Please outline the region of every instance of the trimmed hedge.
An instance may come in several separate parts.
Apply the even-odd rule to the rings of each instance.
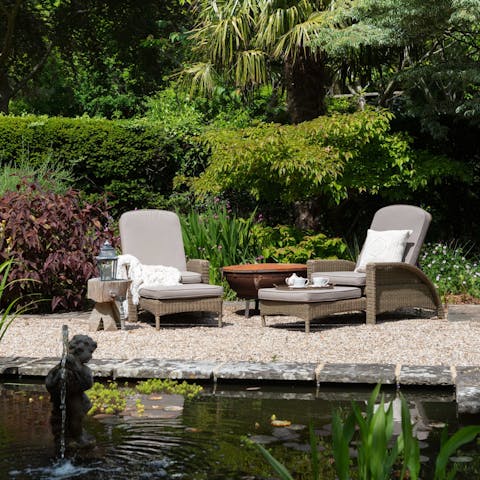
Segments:
[[[113,121],[104,119],[45,117],[28,116],[22,117],[0,116],[0,164],[12,164],[22,158],[35,166],[49,158],[67,168],[71,168],[75,179],[75,187],[92,196],[107,193],[114,215],[130,209],[150,207],[154,208],[163,207],[172,190],[173,179],[176,173],[185,169],[185,164],[192,157],[202,157],[203,153],[202,147],[186,137],[177,136],[166,131],[159,123],[134,120]],[[203,164],[196,159],[194,164]]]

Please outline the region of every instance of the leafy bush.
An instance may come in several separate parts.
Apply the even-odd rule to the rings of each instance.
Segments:
[[[3,294],[2,302],[10,302],[15,298],[34,293],[40,293],[42,297],[51,299],[50,310],[78,308],[82,307],[88,279],[96,273],[94,257],[105,239],[112,239],[112,233],[109,229],[110,218],[104,201],[93,204],[82,201],[77,191],[69,190],[63,195],[43,190],[35,183],[26,184],[16,192],[8,192],[0,198],[0,262],[13,258],[14,262],[7,280],[14,281]],[[35,281],[22,281],[28,279]]]
[[[180,382],[169,379],[158,379],[154,378],[139,382],[136,386],[136,391],[143,394],[162,393],[182,395],[188,399],[192,399],[198,396],[203,391],[203,387],[195,384],[191,384],[185,381]]]
[[[106,385],[96,382],[95,382],[91,389],[87,390],[86,394],[90,400],[92,405],[87,415],[105,414],[109,414],[111,415],[120,413],[125,410],[127,402],[127,396],[133,392],[127,389],[119,389],[117,382],[110,382]]]
[[[71,170],[75,180],[75,187],[96,198],[107,193],[115,216],[128,209],[164,206],[165,200],[172,192],[174,176],[182,169],[197,176],[203,167],[203,162],[197,168],[196,159],[203,151],[202,145],[180,134],[176,135],[168,131],[159,123],[145,120],[111,121],[102,119],[78,118],[53,118],[29,116],[21,117],[0,116],[0,164],[13,164],[20,158],[27,157],[29,164],[36,166],[41,165],[47,157],[67,170]]]
[[[106,385],[98,382],[94,383],[92,388],[85,392],[92,404],[88,413],[89,415],[104,414],[118,414],[123,412],[127,405],[127,400],[131,397],[135,397],[138,393],[148,395],[155,393],[177,394],[182,395],[190,400],[200,395],[203,389],[201,386],[184,381],[180,383],[174,380],[168,379],[163,380],[154,378],[139,382],[135,388],[131,388],[126,384],[121,389],[116,382],[109,381]],[[143,413],[145,408],[140,398],[136,398],[135,401],[136,408],[138,413]]]
[[[260,124],[256,127],[207,131],[204,135],[212,148],[211,163],[193,186],[199,194],[207,193],[217,195],[223,192],[236,191],[249,192],[255,199],[267,202],[281,201],[285,204],[321,197],[327,205],[337,204],[355,194],[378,194],[390,199],[403,198],[412,191],[423,188],[431,182],[439,182],[446,176],[461,178],[465,176],[463,165],[445,158],[413,150],[411,146],[412,140],[405,135],[390,132],[391,113],[385,110],[377,111],[368,108],[364,111],[348,114],[334,114],[297,125]]]
[[[203,115],[192,100],[181,92],[172,88],[168,88],[148,98],[145,103],[146,110],[145,117],[152,121],[160,122],[167,132],[176,134],[180,132],[184,134],[194,134],[200,132],[204,121]]]
[[[420,265],[425,274],[432,280],[442,297],[447,298],[452,295],[469,296],[480,298],[480,263],[478,259],[467,259],[468,249],[454,243],[448,245],[444,243],[439,243],[435,244],[425,244],[420,259]]]
[[[260,224],[256,224],[253,233],[253,244],[262,245],[262,259],[267,262],[290,263],[306,263],[307,259],[320,258],[326,259],[331,258],[344,258],[347,254],[347,246],[343,240],[339,238],[329,238],[323,233],[304,232],[292,226],[280,225],[273,227],[263,226]]]

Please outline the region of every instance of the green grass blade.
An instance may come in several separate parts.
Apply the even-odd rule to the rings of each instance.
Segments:
[[[420,452],[418,440],[413,435],[410,412],[407,402],[403,395],[400,394],[401,406],[401,415],[402,433],[398,440],[400,450],[403,450],[404,460],[401,472],[399,479],[404,479],[408,468],[409,478],[412,480],[417,480],[419,475],[421,465],[420,464]]]
[[[348,418],[344,425],[338,412],[334,411],[332,415],[332,444],[334,460],[335,460],[334,467],[339,480],[349,480],[349,474],[350,458],[349,455],[349,444],[353,434],[349,436],[348,425]],[[349,417],[354,419],[354,415],[350,413]]]
[[[320,464],[317,445],[317,439],[315,435],[314,429],[312,424],[310,422],[309,429],[310,446],[311,454],[311,460],[312,476],[313,480],[320,480]]]
[[[458,449],[465,444],[474,440],[476,436],[480,434],[480,426],[468,426],[460,429],[442,444],[441,448],[436,460],[435,473],[434,480],[442,480],[446,478],[446,470],[449,459],[456,451]]]
[[[279,476],[281,480],[294,480],[288,471],[287,468],[274,457],[271,455],[269,451],[265,449],[262,445],[254,443],[255,446],[260,452]]]

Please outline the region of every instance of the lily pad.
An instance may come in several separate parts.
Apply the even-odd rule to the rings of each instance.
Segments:
[[[448,458],[453,462],[458,463],[468,463],[472,461],[473,459],[472,457],[468,456],[453,456],[451,457]]]
[[[174,405],[168,405],[164,407],[165,412],[166,411],[182,411],[183,409],[183,407],[182,406]]]
[[[294,441],[298,440],[301,436],[293,431],[292,431],[287,428],[277,428],[273,429],[272,435],[280,439],[287,441],[287,440]]]
[[[289,430],[298,431],[304,430],[306,427],[306,425],[298,424],[291,424],[288,428]]]
[[[271,425],[275,427],[287,427],[291,425],[291,421],[287,420],[278,420],[276,419],[271,421]]]

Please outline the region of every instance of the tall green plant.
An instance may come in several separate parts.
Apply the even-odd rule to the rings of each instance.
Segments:
[[[223,266],[253,262],[259,254],[251,241],[251,234],[255,220],[255,211],[246,219],[236,216],[226,205],[215,199],[213,203],[202,212],[192,211],[186,215],[180,215],[181,220],[185,250],[187,257],[192,258],[202,258],[210,261],[210,282],[218,284],[221,280],[221,274],[220,270]]]
[[[334,411],[332,417],[332,432],[333,452],[335,463],[335,467],[339,480],[349,480],[350,461],[349,450],[351,440],[355,431],[355,416],[353,412],[349,414],[345,422],[343,422],[338,412]]]
[[[457,467],[455,463],[449,471],[448,466],[449,458],[463,445],[474,440],[480,433],[480,426],[467,426],[455,433],[452,437],[448,438],[446,428],[443,430],[441,438],[441,448],[436,460],[435,469],[434,480],[450,480],[455,478]]]
[[[61,165],[59,161],[54,160],[49,156],[45,154],[44,161],[33,165],[28,162],[28,156],[24,155],[19,161],[3,166],[0,175],[0,196],[3,196],[7,191],[13,192],[22,187],[22,182],[25,178],[32,182],[36,181],[45,189],[59,194],[63,194],[73,185],[74,181],[73,175],[68,166]]]
[[[360,478],[372,480],[387,480],[391,477],[393,466],[400,452],[399,438],[391,447],[389,446],[393,433],[393,405],[391,402],[387,409],[382,395],[378,408],[374,409],[381,385],[377,385],[368,401],[365,416],[357,404],[353,403],[352,408],[359,431],[359,435],[360,443],[358,447],[358,452],[357,465]]]
[[[289,472],[287,468],[280,462],[264,447],[260,444],[255,444],[255,446],[260,452],[271,466],[273,469],[279,476],[281,480],[294,480],[292,476]]]
[[[11,314],[18,300],[14,299],[5,309],[0,311],[0,341],[2,339],[11,323],[12,323],[15,317]],[[0,264],[0,273],[1,277],[0,288],[0,300],[2,296],[4,291],[8,286],[7,281],[12,262],[11,259]]]
[[[17,297],[9,302],[4,308],[0,309],[0,341],[2,340],[7,330],[18,315],[26,312],[33,302],[21,306],[19,305],[20,297]],[[12,258],[1,263],[0,264],[0,304],[3,304],[1,302],[4,291],[12,285],[12,281],[8,281],[9,274],[13,263]]]
[[[349,480],[353,478],[360,480],[388,480],[395,478],[402,480],[419,480],[421,467],[419,443],[413,434],[412,424],[408,405],[404,397],[400,395],[402,433],[395,439],[393,433],[393,408],[391,403],[387,408],[382,395],[379,405],[377,401],[381,387],[380,383],[373,389],[364,413],[356,403],[352,403],[352,408],[343,419],[339,412],[335,411],[332,416],[332,442],[335,470],[339,480]],[[480,434],[480,426],[469,426],[460,429],[449,439],[446,427],[442,433],[441,446],[435,464],[434,480],[454,480],[457,468],[448,469],[449,459],[457,450]],[[263,446],[256,444],[256,446],[282,480],[292,480],[293,478],[286,467],[273,457]],[[315,435],[310,427],[310,436],[312,480],[318,480],[319,464]],[[349,452],[352,440],[356,440],[358,452],[356,465],[352,465]]]

